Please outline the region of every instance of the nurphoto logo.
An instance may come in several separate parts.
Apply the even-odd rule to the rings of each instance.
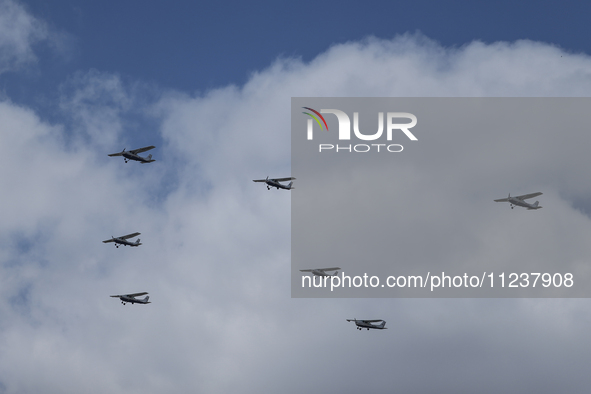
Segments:
[[[343,111],[336,109],[320,109],[320,112],[309,107],[301,107],[312,112],[302,112],[312,118],[307,120],[307,140],[313,140],[314,136],[314,120],[319,125],[320,129],[328,131],[328,126],[323,114],[332,114],[336,116],[338,121],[338,137],[339,141],[351,140],[351,122],[349,116]],[[417,123],[417,117],[411,113],[401,112],[387,112],[386,119],[386,141],[392,141],[393,131],[401,131],[412,141],[417,141],[416,137],[409,129],[413,128]],[[374,143],[372,144],[341,145],[325,144],[319,144],[319,152],[328,151],[368,152],[372,150],[394,152],[402,152],[403,146],[399,144],[382,144]],[[384,130],[384,112],[378,112],[378,131],[372,134],[363,134],[359,129],[359,112],[353,112],[353,132],[356,138],[363,141],[375,141],[382,137]],[[400,119],[409,119],[411,123],[398,123]]]

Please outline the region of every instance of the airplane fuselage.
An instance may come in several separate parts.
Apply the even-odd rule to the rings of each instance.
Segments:
[[[137,241],[135,242],[131,242],[124,239],[118,238],[113,238],[113,242],[116,244],[120,244],[126,246],[136,247],[142,244]]]
[[[315,275],[324,277],[326,276],[330,277],[332,276],[336,276],[337,273],[336,270],[334,274],[329,274],[322,270],[318,270],[314,269],[310,271]]]
[[[290,186],[286,185],[284,185],[276,181],[272,180],[267,180],[266,183],[268,186],[278,188],[276,189],[282,188],[280,189],[290,190],[291,188]]]
[[[518,198],[512,197],[508,198],[508,200],[510,203],[510,204],[523,207],[530,209],[539,209],[543,207],[531,204],[530,204]]]
[[[130,303],[134,304],[135,303],[146,304],[150,303],[150,302],[131,297],[121,296],[123,297],[119,297],[123,304],[124,303]]]
[[[129,160],[140,161],[138,162],[148,163],[152,161],[138,155],[134,154],[130,152],[123,152],[122,155],[125,159]]]
[[[356,325],[358,330],[360,330],[364,328],[368,330],[371,329],[387,329],[385,326],[386,322],[382,320],[382,323],[378,324],[373,324],[370,322],[362,320],[347,320],[350,321],[354,321]]]
[[[371,324],[372,323],[368,323],[356,322],[356,324],[359,328],[374,329],[385,329],[387,328],[383,327]]]

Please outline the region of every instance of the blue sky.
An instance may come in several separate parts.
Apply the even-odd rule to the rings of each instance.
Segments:
[[[591,61],[587,30],[588,6],[575,3],[509,2],[274,2],[28,1],[0,0],[0,305],[0,393],[173,392],[389,393],[396,387],[407,393],[522,393],[589,392],[589,302],[585,299],[407,299],[292,299],[290,255],[290,220],[291,192],[267,189],[252,179],[290,176],[290,97],[482,97],[588,97],[591,90]],[[427,154],[400,190],[415,190],[428,204],[428,180],[441,170],[439,204],[450,208],[438,214],[439,245],[462,245],[462,239],[496,240],[471,244],[456,254],[487,259],[533,256],[549,264],[561,259],[585,265],[591,226],[585,207],[591,188],[584,180],[588,177],[587,130],[572,130],[562,132],[575,146],[540,137],[531,151],[526,134],[510,130],[501,167],[488,150],[477,167],[468,165],[470,146],[456,146],[455,165]],[[536,230],[524,238],[521,229],[532,224],[531,213],[491,202],[509,193],[536,191],[543,186],[542,210],[534,211]],[[152,164],[126,163],[107,154],[154,144]],[[345,318],[385,318],[389,330],[359,333]],[[101,240],[140,231],[142,247],[117,249]],[[149,291],[151,305],[122,305],[108,295]],[[410,216],[400,207],[402,221],[429,224],[434,217],[425,210]],[[428,243],[420,251],[427,260],[438,261],[440,250]],[[481,231],[474,232],[469,208],[478,213]]]
[[[4,85],[13,97],[31,100],[34,95],[50,92],[76,71],[94,69],[166,88],[188,92],[203,91],[229,84],[244,84],[252,73],[268,67],[277,57],[294,57],[309,61],[334,44],[360,40],[368,36],[390,39],[399,34],[419,32],[447,47],[458,47],[477,39],[487,43],[528,39],[557,45],[570,52],[591,52],[591,45],[585,37],[591,6],[585,2],[527,1],[510,1],[486,2],[456,1],[440,2],[423,0],[407,2],[373,1],[302,1],[294,2],[252,1],[196,2],[126,1],[81,2],[59,0],[52,2],[30,0],[23,2],[32,15],[46,22],[51,29],[68,36],[66,54],[49,53],[39,44],[39,73],[17,74],[5,78]]]

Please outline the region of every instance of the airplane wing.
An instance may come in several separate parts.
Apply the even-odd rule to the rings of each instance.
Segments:
[[[273,178],[272,180],[279,182],[294,180],[297,178],[293,177],[288,177],[286,178]]]
[[[496,202],[507,202],[510,200],[507,198],[503,198],[505,199],[499,199],[493,200]]]
[[[111,239],[103,241],[103,243],[115,242],[114,241],[114,239]]]
[[[363,322],[370,323],[381,322],[384,320],[380,319],[376,319],[378,320],[362,320]]]
[[[122,156],[122,152],[118,152],[120,153],[109,154],[108,156],[112,157],[117,156]]]
[[[323,271],[330,271],[339,270],[342,268],[337,267],[334,267],[330,268],[319,268],[316,270]]]
[[[253,182],[266,182],[266,179],[262,179],[260,180],[253,180]]]
[[[146,292],[143,292],[139,293],[128,294],[120,295],[113,295],[109,297],[120,297],[124,296],[129,297],[135,297],[149,294]]]
[[[142,292],[140,293],[126,294],[126,296],[131,297],[135,297],[139,296],[146,295],[149,293],[147,292]]]
[[[129,152],[136,154],[144,152],[155,148],[155,146],[147,146],[149,147],[138,148],[140,149],[130,150]]]
[[[135,237],[141,234],[142,233],[137,232],[135,233],[130,234],[123,236],[117,238],[126,239],[127,239]]]
[[[515,197],[523,200],[535,197],[544,194],[540,192],[535,192],[537,193],[526,194],[526,195],[517,196]]]
[[[311,269],[307,269],[303,270],[300,270],[300,272],[310,272],[313,270]]]

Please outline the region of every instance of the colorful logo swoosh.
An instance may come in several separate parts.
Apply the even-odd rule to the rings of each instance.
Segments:
[[[307,107],[301,107],[303,108],[311,111],[315,114],[322,119],[323,122],[326,127],[326,128],[328,132],[328,127],[326,122],[323,116],[317,111],[311,108]],[[322,129],[323,129],[322,125],[317,117],[307,112],[301,112],[303,113],[310,116],[317,121],[317,122],[321,128]]]

